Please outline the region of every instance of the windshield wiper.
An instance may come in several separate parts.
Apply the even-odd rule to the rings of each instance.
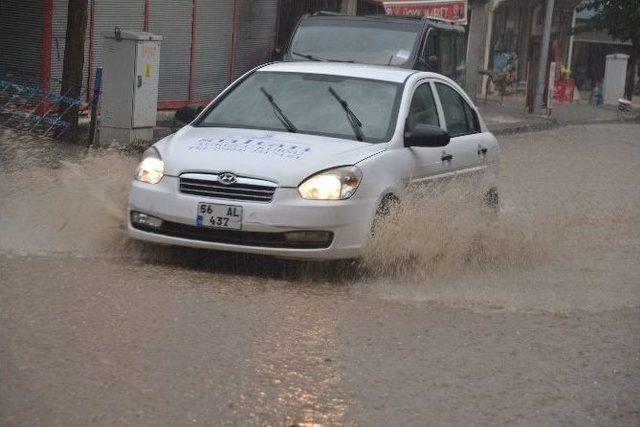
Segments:
[[[306,58],[312,61],[325,61],[327,60],[310,54],[301,53],[293,51],[292,50],[291,54],[294,55]]]
[[[290,121],[276,102],[273,97],[264,87],[260,87],[260,89],[267,99],[273,108],[274,114],[281,122],[288,131],[293,133],[297,132],[296,126]]]
[[[291,50],[290,54],[298,56],[303,57],[312,61],[333,62],[350,63],[354,63],[354,61],[352,60],[345,60],[329,58],[320,57],[315,55],[296,52]]]
[[[350,108],[347,102],[329,85],[328,90],[331,94],[340,104],[345,112],[353,130],[357,140],[360,141],[364,141],[364,135],[362,131],[362,124],[355,114]]]

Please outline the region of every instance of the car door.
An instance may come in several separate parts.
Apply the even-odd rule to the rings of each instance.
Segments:
[[[455,87],[443,81],[437,81],[434,85],[436,89],[435,95],[442,112],[444,126],[451,138],[449,145],[445,147],[448,154],[453,156],[451,164],[457,174],[469,174],[481,171],[488,148],[480,128],[479,121],[474,110]]]
[[[445,150],[448,147],[408,147],[404,149],[408,151],[413,166],[409,178],[409,183],[414,184],[423,183],[441,176],[445,176],[454,170],[451,165],[452,161]],[[426,79],[418,83],[413,93],[409,110],[405,124],[405,133],[418,124],[437,126],[443,127],[436,100],[432,83]]]

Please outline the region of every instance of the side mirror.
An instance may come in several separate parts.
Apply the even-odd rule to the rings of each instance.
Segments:
[[[193,121],[202,110],[203,110],[204,106],[194,105],[187,105],[177,110],[175,114],[175,119],[183,123],[187,124]]]
[[[413,128],[405,131],[404,142],[406,147],[443,147],[449,144],[450,138],[448,132],[437,126],[418,124]]]

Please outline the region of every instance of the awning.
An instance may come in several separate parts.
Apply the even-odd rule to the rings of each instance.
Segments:
[[[421,16],[429,18],[463,25],[467,25],[467,0],[377,0],[384,5],[386,15],[407,16]]]

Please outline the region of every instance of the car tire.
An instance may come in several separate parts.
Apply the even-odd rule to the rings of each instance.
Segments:
[[[372,224],[371,231],[372,238],[382,225],[397,208],[400,203],[400,199],[396,196],[392,194],[386,194],[382,199],[376,210]]]

